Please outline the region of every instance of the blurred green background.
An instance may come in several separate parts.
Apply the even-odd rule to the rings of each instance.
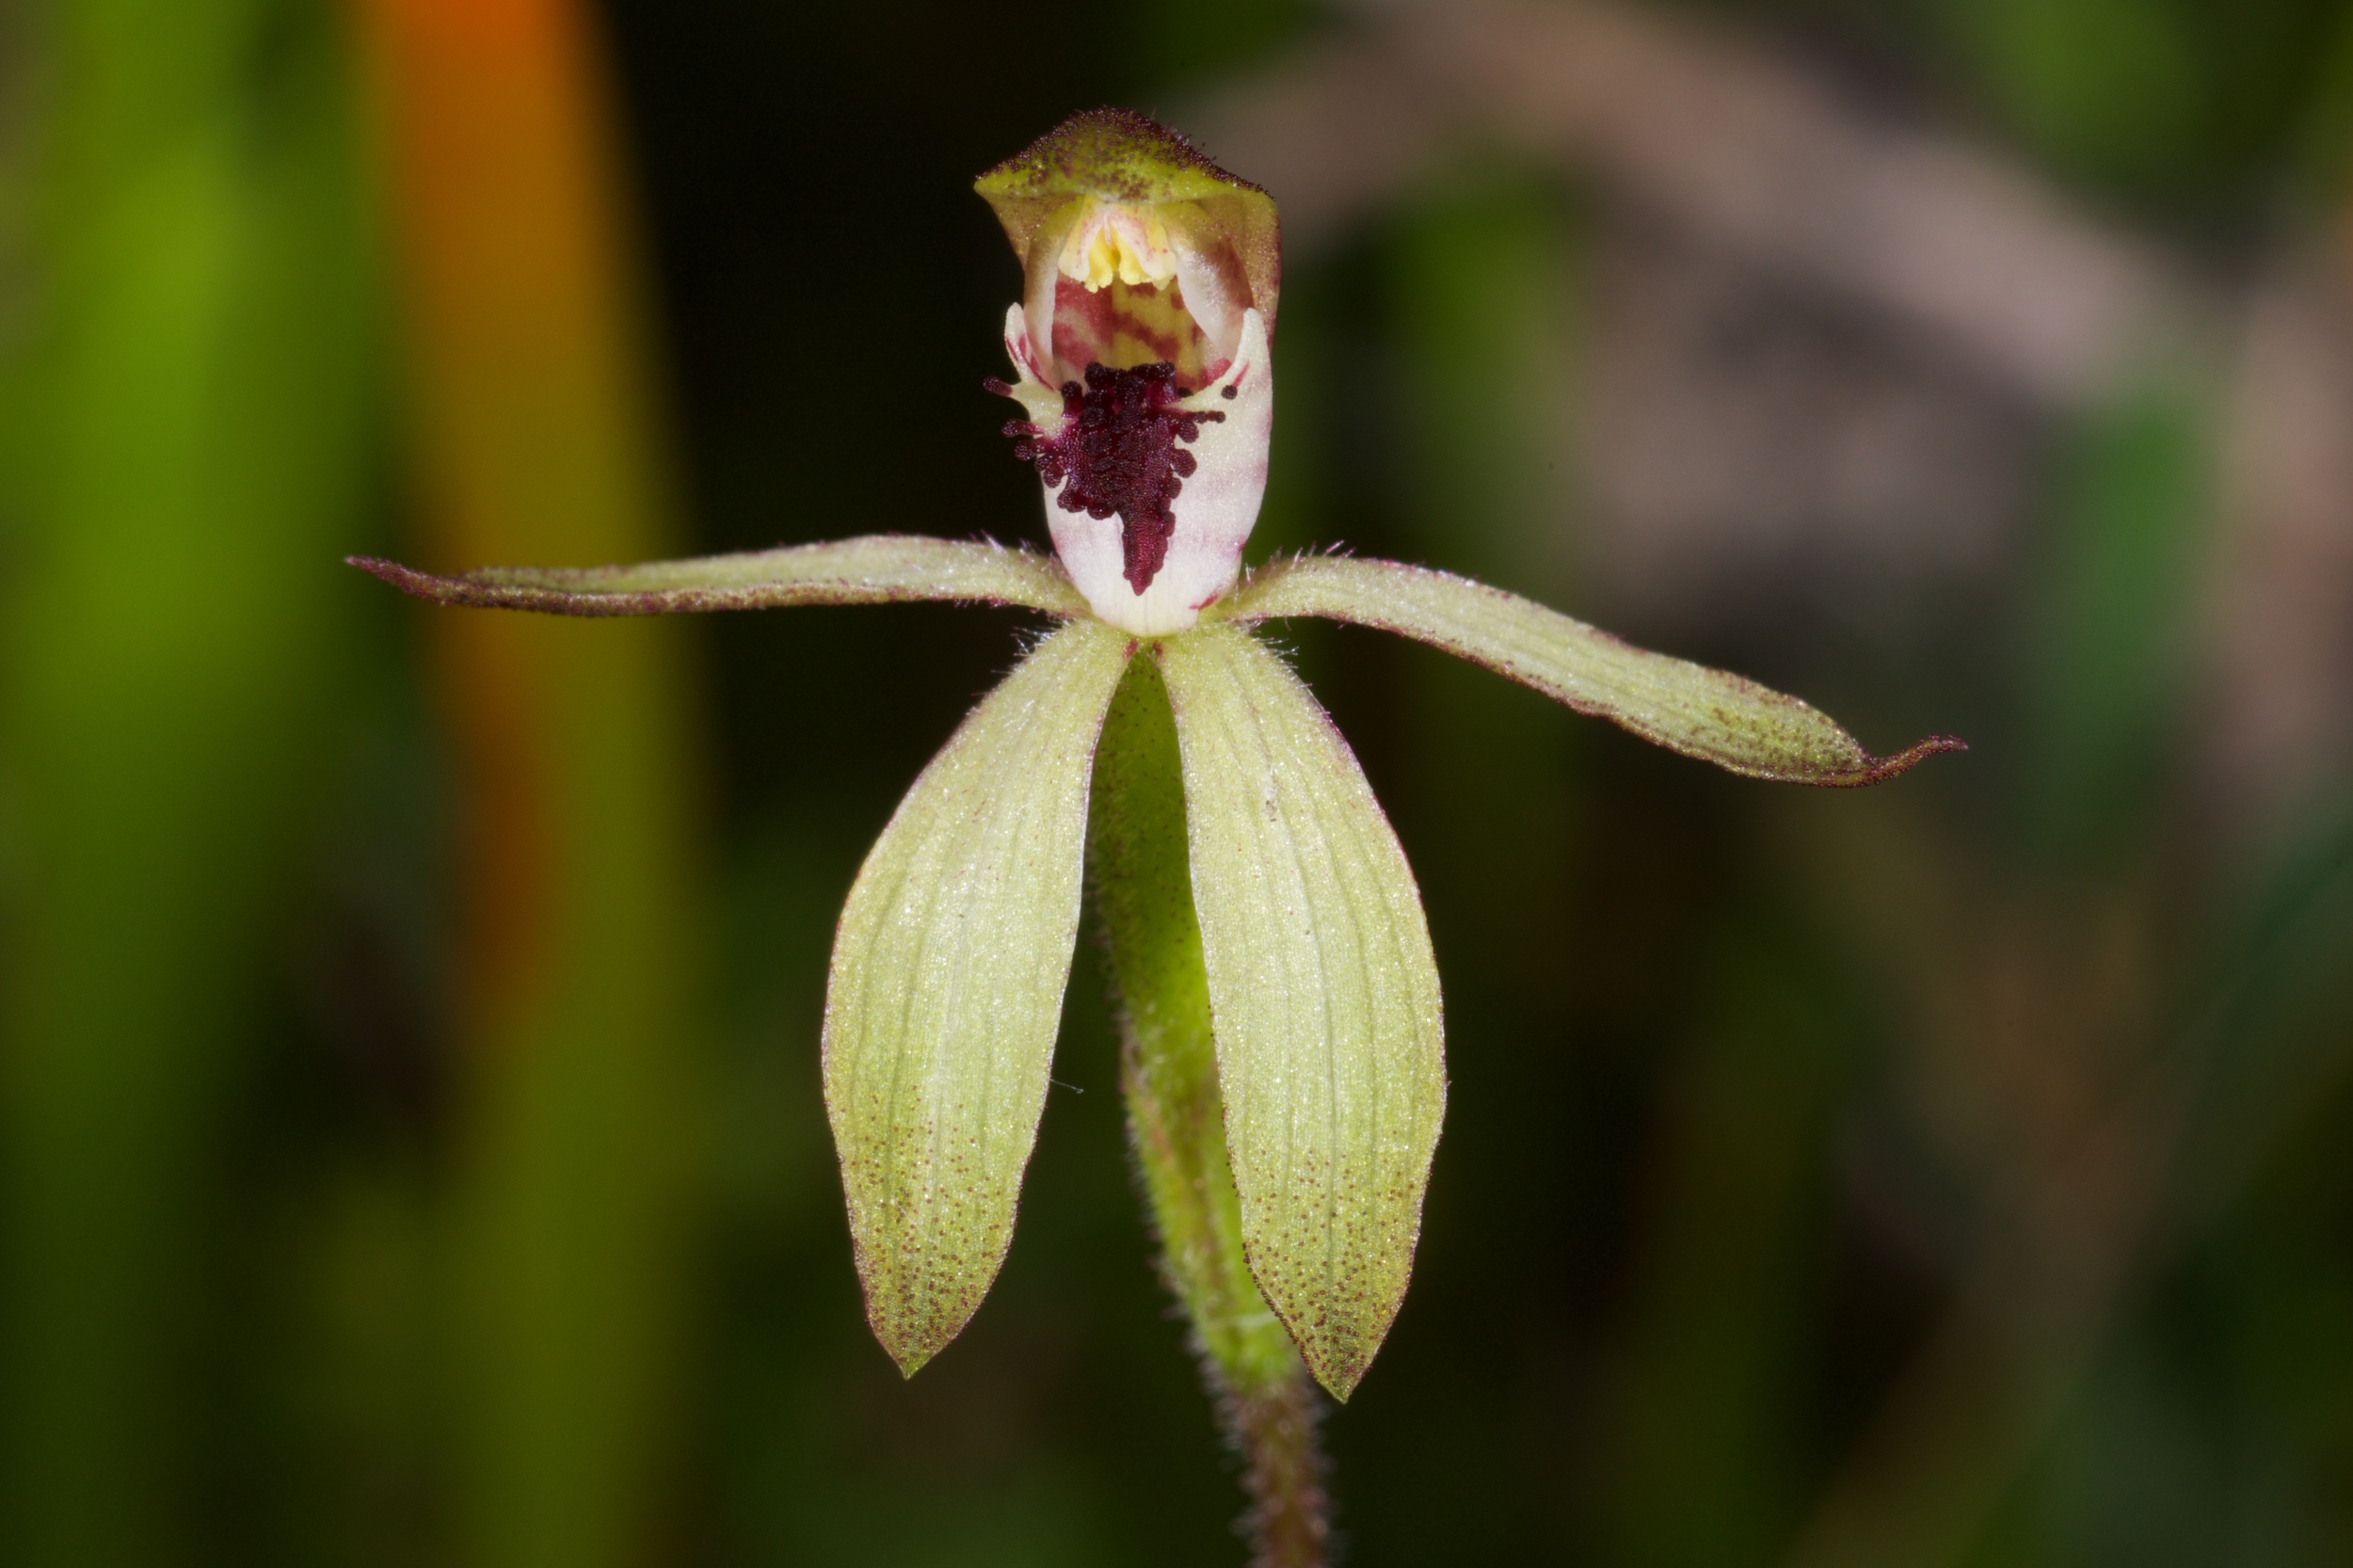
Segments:
[[[11,1563],[1128,1565],[1239,1562],[1239,1493],[1149,1258],[1125,1153],[1101,974],[1083,944],[1021,1227],[1000,1282],[963,1339],[908,1384],[865,1333],[818,1095],[815,1038],[830,923],[864,850],[921,763],[1017,650],[1021,616],[937,607],[813,610],[655,626],[469,617],[408,604],[339,560],[591,562],[898,530],[1042,541],[1036,492],[982,390],[1017,269],[968,180],[1073,110],[1111,101],[1162,114],[1286,204],[1281,417],[1259,555],[1327,542],[1471,573],[1809,696],[1881,749],[1954,730],[1975,748],[1876,792],[1812,794],[1717,776],[1420,648],[1321,626],[1282,635],[1360,752],[1420,875],[1449,1001],[1452,1096],[1412,1292],[1377,1368],[1327,1431],[1351,1563],[2320,1565],[2353,1560],[2353,10],[2341,0],[1762,0],[1673,7],[1550,0],[1202,0],[1184,8],[696,0],[17,0],[0,10],[0,1559]]]

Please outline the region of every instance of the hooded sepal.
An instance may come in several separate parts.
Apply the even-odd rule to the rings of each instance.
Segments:
[[[1024,266],[1029,323],[1048,381],[1058,384],[1071,373],[1056,371],[1058,278],[1100,288],[1113,282],[1160,282],[1173,276],[1193,315],[1222,355],[1234,352],[1244,310],[1256,308],[1273,332],[1280,286],[1279,223],[1273,200],[1263,189],[1217,167],[1181,136],[1133,111],[1103,107],[1073,116],[1016,155],[979,177],[974,188],[989,202]]]
[[[1348,745],[1306,689],[1273,654],[1240,629],[1213,625],[1158,645],[1179,739],[1194,902],[1201,934],[1231,1161],[1252,1274],[1321,1384],[1344,1400],[1369,1364],[1400,1306],[1410,1272],[1426,1182],[1446,1101],[1440,985],[1417,890],[1403,854]]]
[[[1106,710],[1134,646],[1126,635],[1083,618],[1054,632],[973,712],[920,776],[863,864],[840,919],[830,969],[824,1031],[824,1081],[870,1325],[909,1376],[962,1330],[994,1279],[1010,1240],[1021,1179],[1038,1126],[1077,928],[1091,766]]]

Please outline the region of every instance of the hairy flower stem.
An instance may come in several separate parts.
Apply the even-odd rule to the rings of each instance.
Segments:
[[[1317,1426],[1321,1400],[1287,1332],[1261,1296],[1245,1263],[1239,1200],[1227,1159],[1202,943],[1191,889],[1177,736],[1155,651],[1149,645],[1131,664],[1112,702],[1095,765],[1088,855],[1095,903],[1107,938],[1111,972],[1122,1007],[1123,1075],[1131,1138],[1162,1248],[1161,1271],[1192,1324],[1193,1339],[1229,1436],[1244,1457],[1256,1568],[1322,1568],[1328,1525]]]

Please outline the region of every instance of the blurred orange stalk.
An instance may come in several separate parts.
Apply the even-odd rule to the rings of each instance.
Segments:
[[[686,705],[675,629],[424,612],[461,774],[464,962],[458,1029],[468,1058],[456,1381],[467,1447],[459,1518],[467,1558],[494,1564],[618,1564],[649,1557],[676,1352],[687,1093],[694,1053],[683,1040],[689,943]],[[614,561],[669,553],[668,499],[601,67],[582,8],[567,0],[362,0],[388,155],[424,549],[437,565]]]

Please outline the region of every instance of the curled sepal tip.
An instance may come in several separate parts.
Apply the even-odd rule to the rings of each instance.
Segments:
[[[1411,1270],[1426,1181],[1446,1102],[1440,986],[1417,890],[1402,852],[1349,747],[1309,693],[1277,657],[1239,628],[1211,626],[1158,645],[1179,738],[1194,899],[1202,938],[1230,1154],[1251,1272],[1322,1386],[1344,1400],[1366,1370],[1399,1309]]]
[[[1091,767],[1105,712],[1133,648],[1129,638],[1089,619],[1057,630],[968,717],[918,779],[865,861],[841,916],[830,968],[823,1036],[824,1091],[841,1169],[856,1263],[873,1332],[909,1376],[963,1329],[995,1277],[1010,1239],[1021,1178],[1037,1128],[1076,933]]]
[[[1458,576],[1388,562],[1323,555],[1281,563],[1261,572],[1228,600],[1229,616],[1244,623],[1289,616],[1321,616],[1385,630],[1431,644],[1537,689],[1578,712],[1604,718],[1661,746],[1751,777],[1834,788],[1864,787],[1894,778],[1931,755],[1967,749],[1956,737],[1933,736],[1888,757],[1874,756],[1827,715],[1803,701],[1733,674],[1644,649],[1526,599]]]
[[[831,542],[676,561],[586,568],[490,568],[454,576],[432,575],[391,561],[355,555],[348,562],[421,599],[467,607],[516,609],[582,616],[636,616],[795,606],[927,600],[963,600],[1018,605],[1065,616],[1085,613],[1086,604],[1059,563],[1043,555],[993,544],[907,536],[870,536]]]

